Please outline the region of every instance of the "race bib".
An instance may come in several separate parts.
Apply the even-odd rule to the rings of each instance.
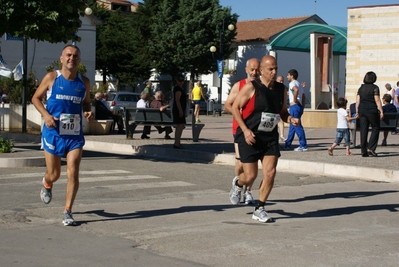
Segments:
[[[258,128],[259,131],[267,132],[271,132],[276,127],[280,120],[281,119],[279,114],[277,114],[262,112],[261,116],[261,120],[259,125]]]
[[[62,113],[60,116],[59,131],[60,135],[79,135],[80,133],[80,119],[81,119],[79,114],[66,114]]]

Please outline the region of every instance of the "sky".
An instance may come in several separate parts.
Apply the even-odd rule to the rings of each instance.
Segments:
[[[328,24],[334,26],[340,26],[347,27],[347,7],[353,7],[392,4],[399,4],[399,0],[394,1],[384,0],[303,0],[279,0],[275,1],[267,0],[219,0],[220,5],[225,7],[229,5],[232,9],[232,13],[237,13],[239,16],[238,21],[247,20],[261,20],[267,18],[281,18],[303,16],[308,16],[316,14]]]

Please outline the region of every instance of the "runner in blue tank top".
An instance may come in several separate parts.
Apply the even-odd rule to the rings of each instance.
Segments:
[[[72,206],[78,190],[79,184],[79,168],[81,160],[83,147],[85,143],[82,127],[82,121],[83,117],[89,120],[93,119],[90,102],[90,80],[77,72],[77,68],[80,62],[80,52],[79,48],[73,45],[66,45],[62,51],[60,59],[62,66],[61,71],[51,72],[46,74],[32,98],[32,102],[36,108],[43,116],[44,122],[42,133],[42,144],[44,151],[47,170],[43,178],[43,186],[40,193],[40,197],[45,204],[49,204],[52,197],[52,189],[53,183],[59,179],[61,171],[61,157],[66,157],[67,163],[67,182],[66,199],[63,223],[66,226],[76,224],[72,216]],[[42,102],[42,97],[45,93],[47,97],[47,106],[45,107]]]

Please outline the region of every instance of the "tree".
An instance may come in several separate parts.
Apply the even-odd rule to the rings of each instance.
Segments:
[[[0,35],[7,33],[17,37],[24,37],[41,41],[47,41],[51,43],[55,43],[62,42],[67,43],[69,40],[80,41],[79,37],[75,35],[82,22],[79,17],[84,15],[84,11],[86,6],[84,0],[60,0],[54,1],[38,0],[34,1],[28,0],[13,1],[9,0],[0,0],[0,15],[2,22],[0,25]]]
[[[97,27],[96,54],[96,69],[102,70],[103,80],[103,84],[106,84],[106,75],[112,75],[116,77],[122,86],[125,85],[130,85],[142,77],[147,77],[150,73],[149,63],[143,59],[141,55],[136,51],[144,45],[136,37],[133,30],[135,26],[132,13],[127,14],[118,10],[114,11],[106,10],[101,7],[93,8],[95,15],[102,19],[103,23],[102,25]]]
[[[216,70],[215,60],[209,50],[212,45],[218,46],[220,38],[220,31],[224,19],[225,25],[232,23],[236,24],[238,14],[231,14],[230,8],[222,8],[219,4],[219,0],[204,0],[200,1],[194,0],[144,0],[143,4],[139,5],[136,16],[143,23],[138,28],[142,38],[147,39],[147,56],[159,73],[168,73],[173,77],[179,72],[187,72],[191,73],[192,80],[197,75],[211,72]],[[226,58],[231,54],[231,41],[237,32],[233,31],[225,31],[222,55]]]

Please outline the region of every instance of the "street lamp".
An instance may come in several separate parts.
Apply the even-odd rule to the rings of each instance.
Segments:
[[[218,75],[220,79],[220,85],[218,88],[218,100],[219,112],[219,116],[221,116],[222,106],[221,107],[222,91],[223,74],[224,70],[224,52],[223,45],[224,41],[225,23],[225,17],[223,20],[222,27],[220,30],[220,38],[219,43],[220,41],[219,52],[219,56],[217,60],[217,65]],[[232,24],[229,24],[227,28],[229,31],[233,31],[236,27]],[[214,45],[210,47],[210,52],[215,53],[217,49]]]

